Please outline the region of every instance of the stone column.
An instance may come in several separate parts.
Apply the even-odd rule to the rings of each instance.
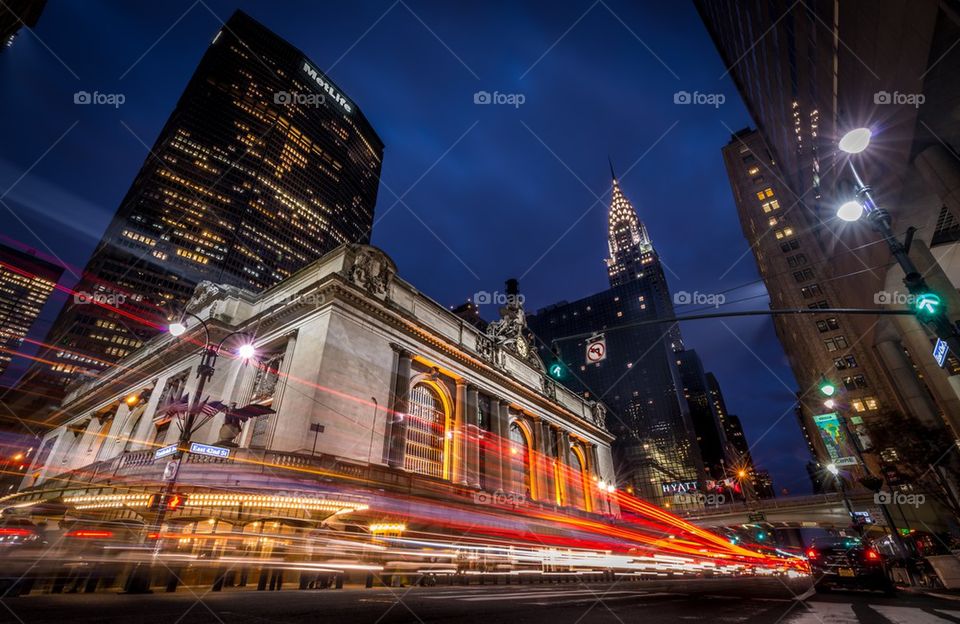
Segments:
[[[570,440],[568,430],[560,429],[558,433],[560,442],[558,450],[558,459],[562,480],[562,496],[564,504],[569,505],[569,493],[571,485],[570,481],[571,477],[569,462],[570,450]]]
[[[590,457],[592,462],[593,468],[593,474],[600,477],[599,459],[597,446],[594,444],[590,444]]]
[[[285,347],[284,354],[275,388],[273,401],[271,406],[277,413],[260,417],[244,425],[241,439],[243,440],[241,446],[250,446],[251,442],[258,432],[263,432],[262,445],[266,448],[275,448],[273,443],[277,425],[280,420],[279,415],[292,364],[298,336],[298,332],[293,332],[288,337]],[[284,425],[289,426],[289,421],[285,421]],[[308,420],[312,418],[312,414],[308,414]],[[235,388],[230,392],[235,392]]]
[[[541,420],[538,416],[533,416],[531,422],[532,438],[530,452],[530,461],[531,479],[535,486],[537,500],[545,500],[547,496],[547,488],[544,477],[543,454],[543,440]]]
[[[478,390],[476,386],[467,385],[466,392],[466,436],[465,434],[467,475],[466,481],[468,486],[478,488],[480,487],[480,447],[478,419]]]
[[[885,368],[890,376],[895,382],[895,387],[899,397],[907,407],[908,413],[928,426],[941,426],[943,421],[939,417],[928,393],[921,384],[911,363],[907,358],[904,352],[895,328],[887,319],[883,319],[877,326],[875,347]]]
[[[586,465],[584,466],[585,474],[585,497],[589,511],[597,510],[597,502],[595,496],[595,478],[596,473],[595,450],[595,445],[584,440],[582,443]]]
[[[512,471],[513,473],[511,446],[509,437],[510,433],[509,407],[507,402],[501,400],[500,405],[500,427],[501,431],[500,446],[501,468],[501,477],[502,487],[505,492],[513,491],[514,487]]]
[[[501,455],[500,435],[501,430],[500,421],[500,399],[492,398],[490,402],[489,429],[484,437],[482,448],[484,455],[485,481],[484,486],[487,491],[495,491],[502,488]]]
[[[453,428],[453,438],[451,446],[451,480],[456,484],[467,485],[467,415],[468,411],[467,400],[467,383],[459,378],[456,382],[455,413],[455,420]]]
[[[409,390],[412,367],[411,353],[396,343],[391,343],[391,347],[396,353],[396,360],[392,396],[390,406],[391,411],[386,424],[385,461],[390,467],[399,468],[403,466],[404,462],[406,435],[406,417],[409,411]]]
[[[551,505],[556,505],[556,498],[554,460],[555,452],[552,437],[552,429],[550,424],[545,421],[540,422],[542,453],[541,459],[544,490],[540,500]]]

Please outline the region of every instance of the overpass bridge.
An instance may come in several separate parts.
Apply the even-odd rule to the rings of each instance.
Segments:
[[[773,524],[783,523],[798,526],[814,526],[840,528],[850,527],[851,522],[850,515],[840,494],[833,492],[807,496],[792,496],[746,502],[738,501],[720,505],[708,505],[700,509],[677,513],[681,517],[699,526],[706,528],[766,522]],[[892,504],[887,506],[897,528],[909,528],[933,532],[943,530],[942,522],[937,519],[937,505],[928,498],[924,503],[914,506]],[[884,528],[887,523],[882,508],[875,501],[873,492],[860,490],[848,492],[847,497],[854,512],[866,512],[873,524]]]

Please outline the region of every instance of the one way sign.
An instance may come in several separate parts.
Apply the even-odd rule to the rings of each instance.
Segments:
[[[604,334],[600,334],[589,339],[586,346],[586,362],[589,364],[597,363],[605,359],[607,354],[607,348]]]

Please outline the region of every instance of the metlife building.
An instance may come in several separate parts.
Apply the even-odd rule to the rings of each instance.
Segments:
[[[61,349],[39,357],[53,364],[36,364],[23,381],[43,387],[48,399],[56,400],[70,380],[96,373],[127,355],[165,326],[168,315],[180,313],[198,283],[204,280],[257,292],[274,285],[344,243],[369,243],[385,145],[355,103],[303,53],[240,10],[215,34],[198,66],[87,265],[77,290],[108,298],[118,311],[70,299],[45,340]],[[133,320],[156,321],[156,328]]]

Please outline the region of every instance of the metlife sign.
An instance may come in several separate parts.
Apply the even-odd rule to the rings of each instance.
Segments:
[[[305,58],[302,63],[301,69],[303,73],[311,82],[327,94],[330,100],[335,101],[346,113],[352,113],[353,109],[352,103],[340,92],[337,89],[322,72],[311,65]]]

